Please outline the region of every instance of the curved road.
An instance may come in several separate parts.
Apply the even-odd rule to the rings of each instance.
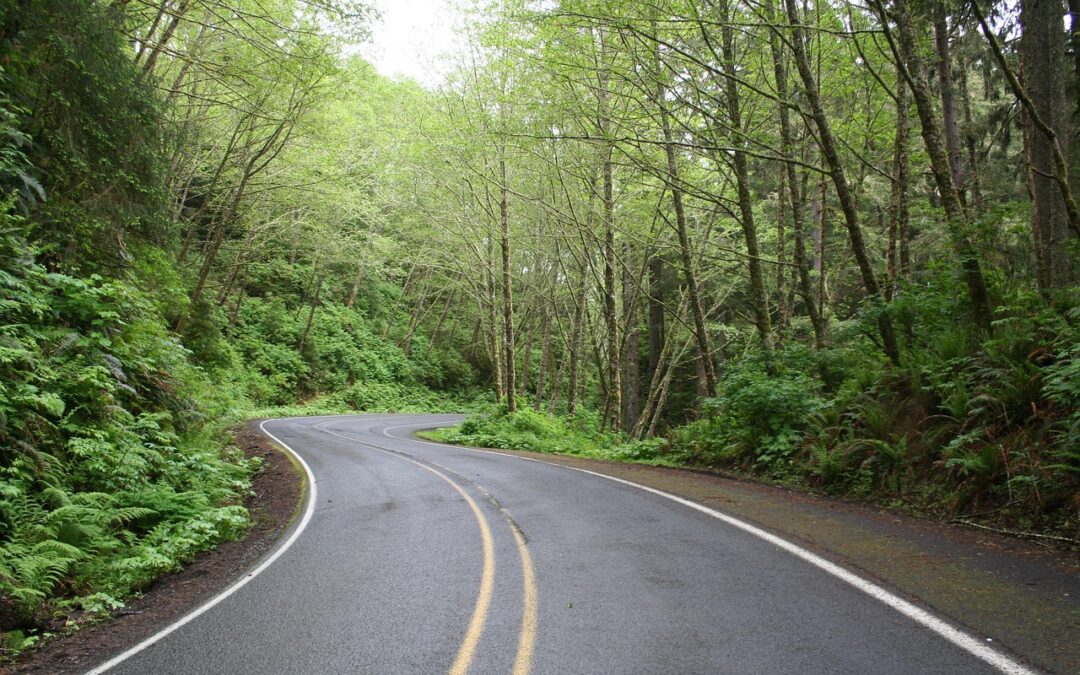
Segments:
[[[1025,672],[1019,665],[991,652],[972,654],[979,642],[944,626],[945,637],[871,595],[772,542],[684,503],[597,475],[505,455],[411,440],[411,431],[459,421],[459,416],[382,415],[271,420],[263,429],[301,456],[315,478],[315,499],[276,558],[221,601],[139,651],[104,664],[110,673],[837,673],[940,673]]]

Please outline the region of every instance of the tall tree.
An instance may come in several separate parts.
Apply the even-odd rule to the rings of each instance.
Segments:
[[[818,133],[818,139],[843,212],[851,246],[867,293],[872,303],[882,303],[883,299],[865,244],[859,216],[846,174],[819,91],[817,80],[813,72],[806,48],[807,35],[795,0],[785,0],[788,19],[792,27],[791,43],[794,57],[810,107],[810,113]],[[879,310],[877,321],[883,351],[893,363],[900,364],[900,351],[891,319],[885,312]]]

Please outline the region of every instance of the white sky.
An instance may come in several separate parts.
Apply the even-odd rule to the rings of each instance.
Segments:
[[[450,0],[374,0],[374,4],[382,14],[382,18],[373,26],[371,42],[362,46],[359,51],[383,75],[396,78],[411,77],[426,86],[433,87],[441,83],[450,66],[439,56],[454,50],[457,41],[453,27],[460,22],[460,13],[451,6]]]

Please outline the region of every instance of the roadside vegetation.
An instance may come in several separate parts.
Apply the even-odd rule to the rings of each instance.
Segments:
[[[879,503],[917,514],[1017,532],[1060,537],[1058,543],[1077,540],[1077,449],[1080,445],[1080,413],[1075,406],[1077,330],[1080,311],[1074,307],[1033,313],[1015,308],[1016,316],[1001,319],[998,337],[974,354],[964,327],[950,322],[944,330],[922,329],[923,340],[911,350],[903,368],[892,368],[853,335],[854,346],[815,351],[799,346],[749,354],[728,363],[716,397],[701,400],[699,418],[638,441],[602,429],[597,413],[538,412],[528,407],[510,413],[505,405],[487,407],[457,426],[423,433],[433,440],[471,446],[576,455],[598,459],[708,469]]]
[[[21,0],[0,5],[0,644],[6,655],[119,607],[158,576],[248,529],[249,480],[258,465],[230,446],[230,426],[256,416],[345,412],[478,412],[459,427],[434,434],[450,442],[727,470],[1073,542],[1080,536],[1080,254],[1077,20],[1054,3],[769,3],[591,0],[477,2],[463,22],[470,53],[456,56],[439,88],[381,77],[352,48],[367,39],[375,14],[363,0],[163,0]]]

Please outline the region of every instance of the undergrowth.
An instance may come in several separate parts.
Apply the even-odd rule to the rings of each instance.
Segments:
[[[82,278],[46,271],[20,233],[20,220],[8,212],[0,224],[0,627],[8,650],[22,649],[37,640],[37,632],[76,608],[90,612],[112,609],[163,572],[174,570],[197,553],[243,533],[250,523],[242,502],[257,464],[222,446],[221,428],[207,423],[198,405],[198,390],[211,387],[203,374],[188,363],[186,350],[167,331],[145,297],[126,282],[93,276]]]
[[[1014,297],[999,309],[992,336],[976,336],[970,326],[953,318],[964,314],[943,290],[932,286],[897,303],[893,310],[906,328],[906,344],[901,367],[889,366],[868,341],[866,326],[856,321],[838,328],[837,347],[818,351],[795,345],[769,353],[757,351],[728,362],[715,398],[703,400],[696,421],[669,429],[657,438],[631,443],[598,429],[598,420],[588,414],[572,419],[525,409],[512,414],[500,407],[472,416],[459,426],[428,433],[432,439],[468,445],[581,455],[600,459],[716,468],[885,504],[943,518],[975,519],[1013,529],[1080,539],[1080,307],[1075,289],[1065,291],[1053,306],[1031,297]]]

